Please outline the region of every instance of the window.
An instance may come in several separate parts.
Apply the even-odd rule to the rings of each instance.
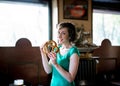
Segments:
[[[119,46],[120,44],[120,29],[119,31],[120,27],[120,12],[107,11],[103,10],[105,11],[99,10],[94,10],[93,13],[93,43],[97,45],[101,45],[102,40],[107,39],[109,39],[110,40],[112,45]]]
[[[46,5],[38,3],[16,2],[4,1],[0,1],[0,46],[15,46],[16,41],[21,38],[26,38],[30,40],[32,44],[32,46],[40,46],[40,44],[49,39],[48,34],[49,36],[48,30],[49,32],[48,23],[49,25],[48,10],[48,5]]]

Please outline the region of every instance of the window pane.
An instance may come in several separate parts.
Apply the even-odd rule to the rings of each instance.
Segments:
[[[119,31],[120,27],[120,14],[113,12],[115,13],[111,12],[99,11],[100,10],[95,11],[97,10],[94,10],[93,15],[93,43],[97,45],[101,45],[102,40],[106,39],[106,38],[110,40],[113,46],[114,45],[120,45],[120,29]]]
[[[33,46],[40,46],[40,44],[44,41],[48,40],[48,6],[46,5],[38,4],[28,3],[12,2],[0,2],[0,46],[15,46],[16,41],[21,38],[28,38],[31,42]]]

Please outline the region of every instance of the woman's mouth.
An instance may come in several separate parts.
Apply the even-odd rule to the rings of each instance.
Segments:
[[[59,43],[61,43],[63,40],[64,39],[59,39]]]

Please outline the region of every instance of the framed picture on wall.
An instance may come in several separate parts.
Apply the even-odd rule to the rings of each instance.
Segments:
[[[88,0],[63,0],[63,15],[64,19],[75,19],[84,20],[88,20]]]

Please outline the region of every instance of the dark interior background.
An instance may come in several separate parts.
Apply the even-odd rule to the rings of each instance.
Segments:
[[[93,8],[94,9],[101,9],[115,11],[119,11],[120,13],[120,0],[92,0]]]

